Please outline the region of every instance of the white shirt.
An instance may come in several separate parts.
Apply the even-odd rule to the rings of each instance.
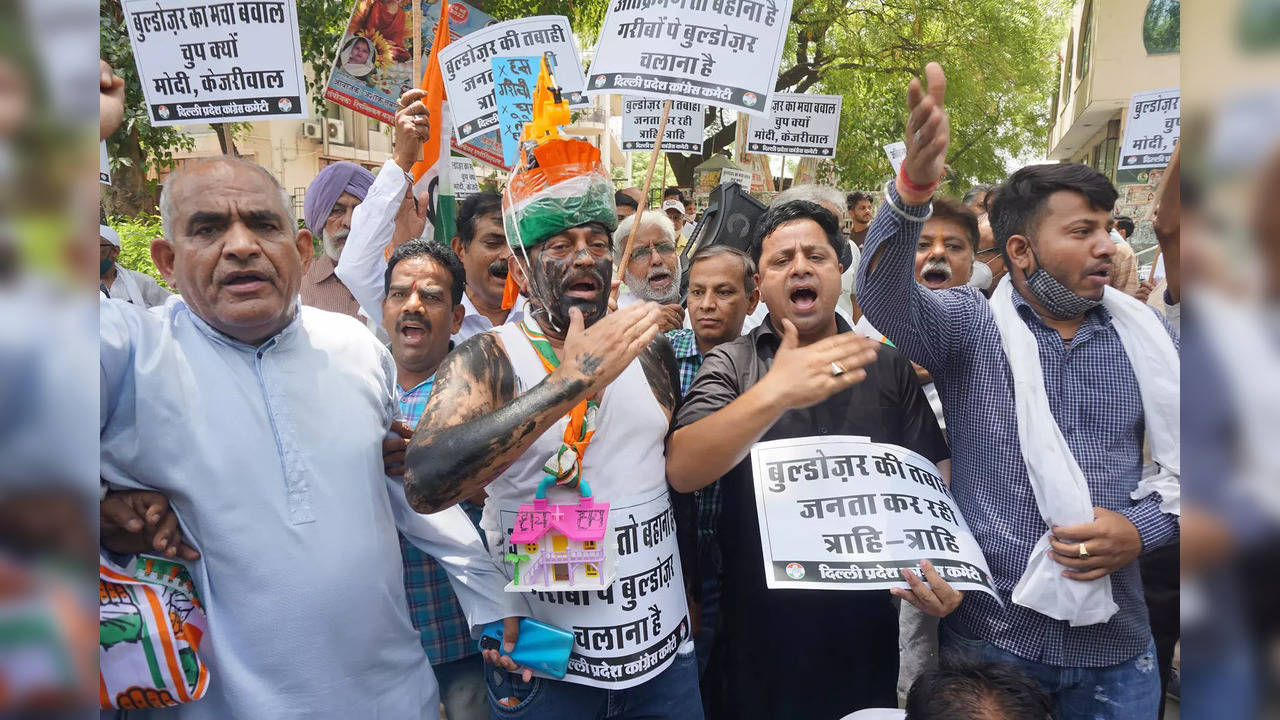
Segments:
[[[111,297],[129,302],[144,307],[152,307],[164,304],[172,294],[159,285],[156,280],[148,274],[128,269],[116,264],[116,277],[108,291]]]
[[[497,603],[524,599],[501,592],[504,582],[460,508],[427,517],[410,511],[400,483],[384,475],[381,443],[398,410],[394,396],[395,367],[388,351],[352,317],[303,306],[289,326],[256,349],[220,334],[193,313],[178,295],[161,308],[145,311],[115,300],[100,301],[101,475],[110,485],[158,490],[170,500],[187,540],[203,554],[190,572],[206,608],[209,630],[199,651],[212,673],[207,697],[173,710],[178,718],[437,718],[439,691],[408,614],[396,528],[445,567],[472,627],[521,611]]]
[[[474,335],[491,330],[495,327],[489,318],[478,311],[468,295],[464,292],[461,302],[465,312],[459,332],[452,335],[451,339],[455,344],[459,344]],[[517,298],[515,305],[509,311],[504,325],[522,321],[527,310],[528,302],[527,298],[522,295]]]
[[[841,276],[841,292],[837,302],[837,310],[846,320],[850,320],[852,313],[852,303],[849,295],[853,292],[858,267],[860,262],[861,252],[857,245],[849,240],[851,255],[850,266],[845,269]]]

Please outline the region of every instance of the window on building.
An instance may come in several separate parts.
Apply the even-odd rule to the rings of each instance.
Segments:
[[[1080,44],[1077,52],[1079,60],[1076,70],[1076,78],[1083,78],[1088,72],[1091,55],[1093,30],[1091,13],[1092,9],[1092,2],[1087,0],[1082,16]]]
[[[1148,55],[1178,53],[1180,49],[1180,0],[1149,0],[1143,23],[1143,42]]]
[[[1062,106],[1067,104],[1071,89],[1072,72],[1074,57],[1074,52],[1075,38],[1074,31],[1071,32],[1067,46],[1067,53],[1063,70],[1062,93]]]
[[[1241,46],[1249,50],[1273,50],[1280,49],[1280,5],[1272,0],[1246,0],[1239,13],[1238,30]]]

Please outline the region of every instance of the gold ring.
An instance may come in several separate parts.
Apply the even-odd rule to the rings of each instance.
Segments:
[[[837,377],[847,371],[842,366],[838,362],[832,361],[831,366],[832,375]]]
[[[1083,559],[1088,558],[1090,555],[1084,543],[1083,542],[1079,544],[1078,551],[1079,557]]]

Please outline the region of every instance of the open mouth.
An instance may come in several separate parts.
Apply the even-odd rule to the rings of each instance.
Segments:
[[[269,279],[266,273],[255,271],[237,271],[226,274],[221,282],[223,286],[233,291],[246,293],[256,291],[265,285]]]
[[[403,339],[407,342],[413,344],[423,341],[428,336],[428,331],[426,325],[422,321],[416,320],[402,320],[398,325],[398,331]]]
[[[806,312],[812,310],[816,305],[818,295],[815,289],[809,286],[797,286],[792,289],[789,295],[789,298],[794,308],[801,312]]]
[[[1088,274],[1087,277],[1094,279],[1101,284],[1106,284],[1109,282],[1110,268],[1109,266],[1104,266]]]
[[[575,280],[568,284],[565,295],[569,297],[587,300],[595,300],[600,290],[600,286],[595,279],[588,277],[584,277]]]
[[[670,286],[672,277],[670,273],[664,272],[659,272],[650,276],[647,280],[649,287],[655,289],[665,289]]]
[[[932,287],[941,286],[950,280],[950,273],[943,270],[935,269],[929,269],[922,272],[921,278],[926,286]]]

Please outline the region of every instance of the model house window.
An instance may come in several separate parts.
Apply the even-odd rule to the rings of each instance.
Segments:
[[[583,541],[582,546],[584,550],[596,550],[596,541]]]

